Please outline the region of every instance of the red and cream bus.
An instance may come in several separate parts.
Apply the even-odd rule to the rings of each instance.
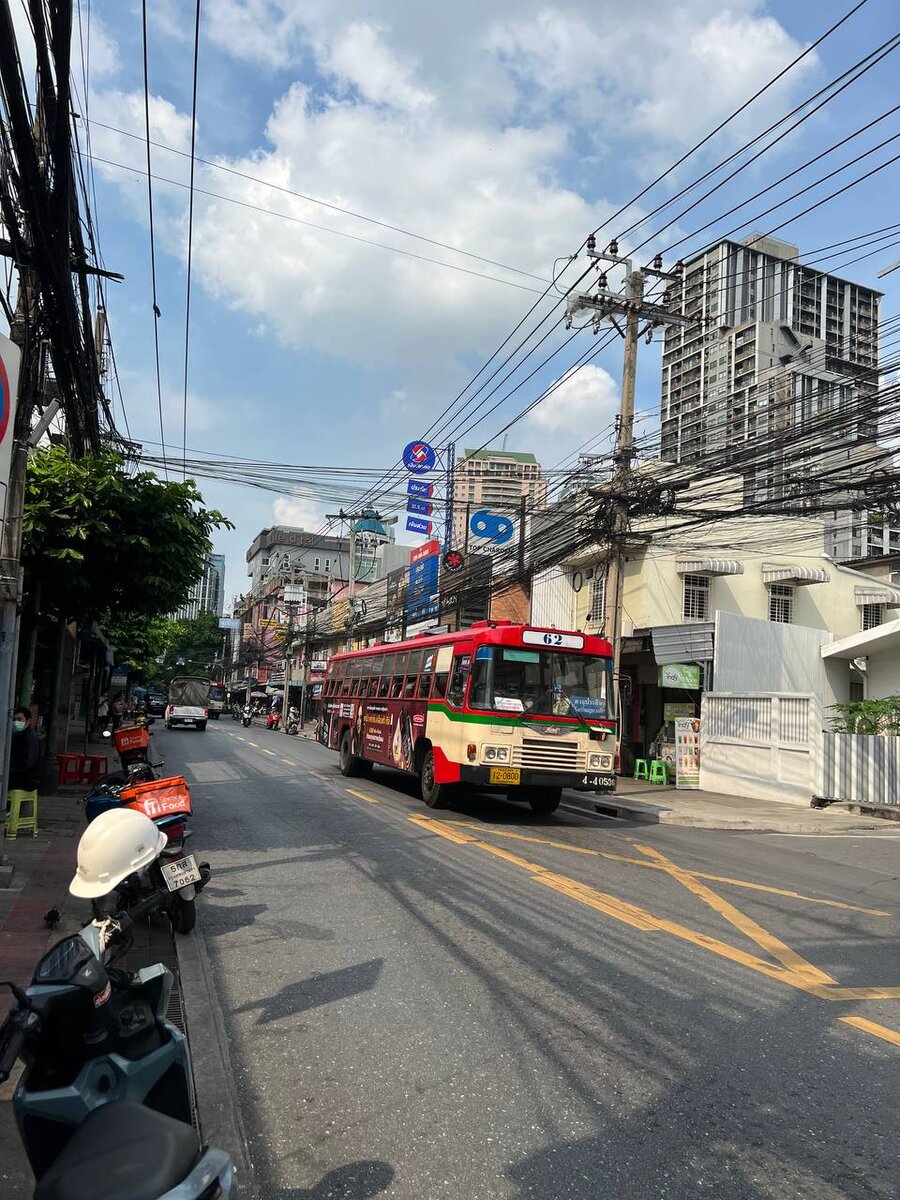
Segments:
[[[607,640],[583,634],[500,622],[479,622],[459,632],[417,636],[407,641],[336,655],[329,661],[319,708],[319,739],[340,754],[340,769],[345,776],[367,774],[376,763],[418,775],[424,802],[435,809],[447,803],[454,788],[467,785],[505,791],[510,799],[526,800],[537,813],[549,814],[559,805],[562,788],[607,792],[615,790],[616,723],[613,703],[612,648]]]

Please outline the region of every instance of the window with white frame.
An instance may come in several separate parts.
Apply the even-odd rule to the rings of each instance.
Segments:
[[[692,574],[684,574],[683,579],[683,603],[682,616],[684,621],[705,621],[709,619],[709,594],[710,580],[708,576]]]
[[[598,572],[596,576],[589,582],[589,605],[587,617],[587,624],[601,629],[605,626],[606,616],[606,575],[605,570],[602,574]]]
[[[769,586],[769,620],[778,623],[792,623],[793,617],[793,598],[794,588],[788,585],[774,584]]]
[[[884,605],[877,603],[861,604],[861,630],[865,631],[876,627],[883,623],[884,619]]]

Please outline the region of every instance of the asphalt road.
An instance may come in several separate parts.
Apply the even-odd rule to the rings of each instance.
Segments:
[[[413,781],[377,769],[371,780],[343,780],[334,754],[321,746],[224,720],[206,730],[157,734],[156,749],[191,781],[195,810],[195,850],[211,861],[215,876],[201,899],[201,920],[259,1195],[284,1200],[542,1197],[593,1200],[600,1197],[895,1198],[900,1161],[896,1119],[900,1074],[899,839],[894,829],[879,834],[806,838],[635,825],[563,811],[547,819],[485,796],[437,813],[418,802]]]

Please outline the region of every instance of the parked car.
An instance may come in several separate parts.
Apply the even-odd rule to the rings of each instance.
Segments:
[[[165,694],[157,693],[150,693],[147,698],[147,711],[149,715],[160,716],[164,716],[168,702],[168,698]]]

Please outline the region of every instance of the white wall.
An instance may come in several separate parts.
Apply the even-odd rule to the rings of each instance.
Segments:
[[[714,692],[703,695],[701,708],[701,790],[808,806],[819,787],[822,749],[822,708],[815,696],[764,694],[728,694]]]
[[[561,566],[554,566],[535,575],[532,582],[530,620],[531,624],[544,627],[555,627],[559,629],[576,629],[576,595],[572,587],[572,576]]]
[[[716,618],[713,683],[716,692],[765,692],[814,694],[824,707],[846,699],[842,692],[837,692],[820,653],[822,646],[832,641],[832,635],[823,630],[759,620],[719,611]]]
[[[880,699],[900,694],[900,649],[871,655],[868,661],[866,675],[866,697],[870,699]]]

